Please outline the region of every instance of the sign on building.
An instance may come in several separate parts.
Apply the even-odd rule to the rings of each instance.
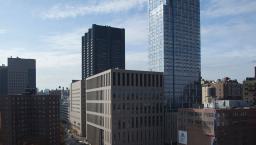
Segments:
[[[187,145],[187,131],[183,131],[179,130],[178,133],[178,142],[181,144]]]

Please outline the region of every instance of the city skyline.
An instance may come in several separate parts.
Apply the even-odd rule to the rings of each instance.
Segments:
[[[13,0],[5,1],[1,0],[0,13],[3,22],[0,25],[0,63],[6,64],[7,57],[13,56],[14,57],[18,56],[22,58],[32,58],[37,60],[37,84],[40,89],[49,88],[55,88],[60,85],[63,86],[69,86],[70,80],[81,78],[81,72],[80,68],[81,64],[81,37],[92,24],[109,25],[115,27],[125,28],[127,33],[126,38],[126,68],[134,70],[148,70],[148,31],[147,0],[105,1],[99,0],[95,2],[85,1],[68,2],[63,0],[47,2],[41,1],[34,2],[30,0],[23,2],[18,2]],[[232,0],[222,1],[210,0],[209,2],[201,1],[201,21],[202,27],[201,31],[202,35],[202,77],[206,79],[215,79],[222,78],[226,76],[237,79],[241,82],[248,76],[253,76],[253,72],[251,69],[256,64],[254,43],[255,29],[254,30],[256,19],[252,16],[256,9],[256,2],[247,0],[243,1]]]

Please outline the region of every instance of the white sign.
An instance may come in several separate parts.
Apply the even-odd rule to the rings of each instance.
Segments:
[[[178,142],[181,144],[187,145],[187,131],[183,131],[179,130],[178,133]]]

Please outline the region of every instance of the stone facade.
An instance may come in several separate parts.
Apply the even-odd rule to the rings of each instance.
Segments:
[[[164,141],[164,130],[163,126],[164,122],[164,106],[163,83],[163,74],[156,72],[134,71],[112,69],[87,78],[86,83],[87,121],[87,138],[90,144],[95,145],[163,145]]]

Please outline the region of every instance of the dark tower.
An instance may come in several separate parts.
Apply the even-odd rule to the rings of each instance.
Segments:
[[[256,79],[256,65],[255,68],[255,76],[254,76]]]
[[[25,90],[35,90],[36,88],[36,60],[34,59],[23,59],[16,57],[18,58],[8,58],[8,94],[11,95],[21,94],[25,92],[27,91]]]
[[[125,30],[123,29],[110,27],[108,26],[101,26],[94,24],[92,26],[84,36],[82,36],[82,78],[83,80],[90,76],[104,71],[108,69],[113,69],[117,68],[121,69],[125,69]]]
[[[4,65],[3,65],[1,66],[0,67],[0,96],[7,95],[8,93],[8,67]]]

